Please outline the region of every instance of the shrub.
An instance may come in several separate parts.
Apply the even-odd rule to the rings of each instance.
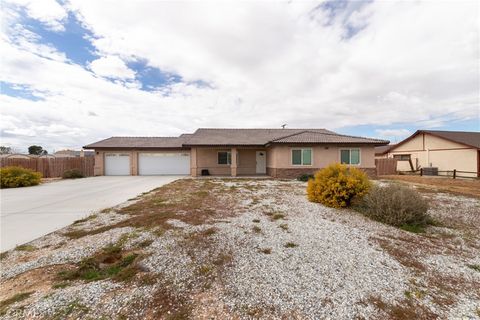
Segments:
[[[369,193],[358,203],[357,210],[374,220],[398,227],[405,227],[407,230],[412,231],[410,227],[413,226],[421,227],[427,225],[430,219],[427,214],[428,204],[419,193],[412,189],[401,185],[392,184],[384,187],[377,186],[373,187]]]
[[[8,167],[0,168],[0,184],[1,188],[10,188],[23,187],[37,185],[41,182],[42,174],[29,169],[13,166]]]
[[[327,206],[339,208],[349,206],[354,198],[360,198],[367,193],[371,185],[367,175],[362,171],[358,169],[339,164],[333,164],[315,173],[314,179],[308,180],[307,192],[309,201],[322,203]]]
[[[309,181],[309,180],[314,178],[314,175],[312,174],[301,174],[303,175],[299,175],[297,178],[298,181],[302,181],[305,182]]]
[[[65,179],[70,179],[83,178],[84,176],[82,172],[78,169],[68,169],[70,170],[65,170],[62,176],[64,180]]]

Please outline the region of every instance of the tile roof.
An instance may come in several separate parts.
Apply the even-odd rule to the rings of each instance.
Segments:
[[[345,143],[378,144],[388,144],[389,141],[377,139],[368,138],[344,135],[333,133],[318,132],[306,130],[302,132],[294,134],[288,136],[273,140],[272,143],[341,143]]]
[[[259,145],[263,146],[273,140],[290,135],[299,133],[305,131],[306,129],[227,129],[200,128],[190,137],[186,143],[186,145],[207,145],[212,146],[216,145],[220,146],[233,145]],[[334,133],[325,129],[308,129],[313,132],[326,133]]]
[[[460,143],[480,149],[480,132],[453,131],[428,130],[419,130],[419,132],[429,133],[436,136],[440,137],[456,142]]]
[[[86,149],[105,148],[171,148],[182,148],[183,143],[185,142],[187,138],[183,136],[177,137],[113,137],[90,144],[82,147]]]
[[[324,129],[225,129],[201,128],[192,134],[183,134],[178,137],[113,137],[84,146],[85,149],[106,148],[179,148],[193,146],[264,146],[271,143],[361,143],[381,145],[389,142],[383,140],[343,135]]]

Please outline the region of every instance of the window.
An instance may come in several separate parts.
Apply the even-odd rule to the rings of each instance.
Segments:
[[[309,149],[292,149],[292,165],[311,165],[312,163],[312,149],[308,148]]]
[[[360,164],[360,150],[358,149],[344,149],[340,151],[340,159],[342,164],[347,164],[356,165]]]
[[[231,152],[227,151],[221,151],[217,153],[218,159],[218,164],[225,165],[230,165],[231,163]]]
[[[402,154],[400,155],[394,155],[393,158],[398,160],[401,161],[409,161],[411,157],[411,155],[409,154]]]

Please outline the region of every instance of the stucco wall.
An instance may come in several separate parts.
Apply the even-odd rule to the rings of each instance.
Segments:
[[[231,151],[231,148],[195,148],[196,156],[196,171],[197,175],[200,175],[202,169],[207,169],[211,175],[231,175],[231,170],[230,165],[222,165],[218,164],[218,157],[217,155],[219,151]],[[252,175],[256,174],[256,151],[265,151],[265,149],[250,148],[246,149],[241,149],[237,148],[237,175]],[[195,167],[194,163],[192,163],[192,167]],[[268,151],[267,153],[267,160],[268,158]]]
[[[105,175],[105,153],[115,153],[130,154],[130,175],[138,175],[138,157],[139,153],[173,153],[177,152],[186,153],[190,153],[190,150],[180,149],[158,150],[151,150],[147,149],[141,150],[123,150],[121,149],[113,150],[95,149],[95,156],[94,175],[98,176],[99,175]]]
[[[272,168],[288,168],[292,169],[299,168],[306,168],[310,167],[315,168],[323,168],[332,163],[340,163],[340,149],[347,149],[356,148],[360,149],[360,164],[354,166],[361,168],[375,168],[374,157],[374,146],[368,146],[311,146],[307,145],[301,146],[277,145],[278,146],[273,146],[267,149],[267,167]],[[292,165],[291,160],[291,150],[297,148],[312,148],[312,166],[302,166]]]

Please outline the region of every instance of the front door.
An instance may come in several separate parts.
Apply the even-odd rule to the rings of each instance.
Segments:
[[[256,173],[259,174],[266,174],[266,151],[256,151]]]

